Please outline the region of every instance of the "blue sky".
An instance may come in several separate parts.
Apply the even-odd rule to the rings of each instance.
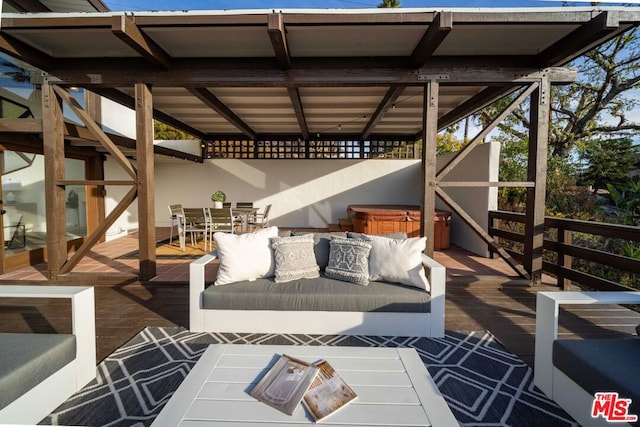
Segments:
[[[103,0],[113,11],[162,10],[196,10],[219,9],[259,9],[282,8],[357,8],[376,7],[380,0],[242,0],[223,0],[219,1],[203,0]],[[403,8],[418,7],[425,7],[429,8],[444,7],[452,8],[457,7],[548,7],[561,6],[561,1],[527,0],[399,0]],[[575,6],[589,6],[590,2],[571,3]],[[610,6],[620,5],[615,3]]]

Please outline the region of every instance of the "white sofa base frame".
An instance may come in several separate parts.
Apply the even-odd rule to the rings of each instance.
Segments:
[[[92,287],[64,286],[0,286],[0,298],[66,298],[71,299],[72,314],[72,333],[76,338],[76,358],[4,408],[0,412],[0,423],[27,424],[36,424],[48,415],[73,394],[78,391],[96,377],[96,356],[94,290]]]
[[[213,252],[203,256],[190,264],[190,330],[196,332],[210,331],[223,332],[276,333],[303,334],[330,334],[444,337],[446,268],[423,254],[423,264],[427,270],[431,288],[430,313],[386,312],[343,312],[307,311],[223,310],[203,309],[202,304],[202,294],[205,288],[205,267],[217,258]]]
[[[583,426],[609,426],[613,424],[601,417],[591,418],[591,410],[594,397],[553,365],[552,357],[553,343],[558,337],[558,323],[559,305],[564,304],[640,304],[640,292],[624,292],[614,291],[612,292],[539,292],[537,295],[534,384]],[[627,426],[630,424],[615,422],[615,426]]]

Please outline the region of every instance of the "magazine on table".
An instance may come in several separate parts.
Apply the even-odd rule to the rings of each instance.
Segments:
[[[287,355],[282,354],[273,366],[250,392],[251,396],[289,415],[292,415],[315,378],[320,368],[314,365]]]
[[[333,367],[326,361],[322,360],[313,364],[320,369],[313,382],[304,396],[303,403],[315,421],[319,421],[343,407],[357,397],[356,393],[351,389],[335,371]]]

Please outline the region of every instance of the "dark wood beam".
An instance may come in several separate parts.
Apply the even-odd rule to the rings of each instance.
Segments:
[[[112,32],[119,38],[141,55],[144,58],[156,66],[166,69],[170,67],[171,59],[169,55],[159,46],[142,32],[131,17],[124,15],[112,17]]]
[[[360,142],[366,140],[379,121],[380,121],[389,108],[391,108],[395,102],[404,90],[406,86],[404,85],[392,85],[385,95],[362,132],[359,137]]]
[[[207,135],[201,131],[157,109],[154,109],[154,118],[177,129],[185,132],[195,137],[202,139],[206,138]],[[135,109],[135,101],[133,97],[117,89],[111,88],[96,88],[98,87],[90,89],[99,95],[132,109]]]
[[[10,56],[21,60],[27,63],[46,71],[53,67],[54,62],[52,57],[3,32],[0,35],[0,51]]]
[[[539,64],[544,67],[561,65],[570,61],[588,50],[596,44],[602,43],[603,40],[615,34],[619,28],[619,24],[610,13],[604,11],[565,37],[543,51],[538,56]]]
[[[430,81],[424,86],[423,103],[423,130],[422,139],[423,143],[422,156],[423,184],[422,182],[423,198],[421,205],[421,236],[426,236],[426,247],[424,252],[432,258],[434,250],[435,235],[434,224],[436,195],[437,185],[436,181],[437,131],[437,122],[439,98],[439,83],[436,81]]]
[[[47,243],[47,253],[48,275],[50,279],[56,279],[67,259],[65,202],[66,198],[65,189],[57,184],[58,180],[65,179],[65,160],[63,114],[62,102],[51,84],[43,84],[42,89],[42,106],[43,136],[45,189]]]
[[[447,12],[438,12],[411,55],[411,66],[414,68],[419,68],[425,65],[425,64],[451,31],[453,27],[453,13],[449,11]]]
[[[246,135],[253,140],[257,138],[257,133],[211,92],[205,88],[187,88],[190,92],[199,99],[206,105],[211,108]]]
[[[304,110],[299,91],[297,88],[288,88],[288,92],[293,106],[303,139],[308,141],[309,137],[309,132]]]
[[[85,87],[108,87],[129,86],[132,81],[146,82],[158,87],[343,87],[387,86],[391,84],[422,85],[426,80],[435,79],[451,84],[471,84],[480,85],[525,83],[538,80],[544,75],[548,75],[553,83],[569,83],[575,80],[576,71],[564,68],[550,68],[544,70],[519,66],[507,67],[484,66],[480,67],[468,66],[453,70],[448,67],[440,67],[431,60],[427,66],[414,70],[403,68],[332,68],[289,69],[286,73],[272,65],[264,64],[264,68],[233,68],[233,61],[223,64],[206,60],[182,60],[167,70],[159,70],[151,68],[146,64],[137,64],[127,61],[112,61],[100,64],[97,58],[90,73],[85,70],[87,60],[81,63],[61,61],[66,65],[51,70],[49,73],[60,78],[59,84],[73,85]],[[80,65],[80,68],[68,68],[70,64]]]
[[[545,227],[545,203],[547,168],[548,137],[550,122],[550,98],[551,86],[548,80],[543,78],[537,90],[532,93],[530,104],[530,119],[528,153],[527,173],[528,181],[534,181],[535,187],[527,188],[525,220],[524,256],[523,261],[524,267],[530,274],[533,284],[540,284],[542,280],[544,235]]]
[[[268,32],[276,57],[276,61],[280,69],[286,70],[291,67],[291,62],[286,35],[286,31],[284,26],[283,15],[280,13],[275,13],[268,16]]]
[[[156,238],[155,215],[155,176],[153,150],[153,102],[150,86],[138,82],[135,86],[136,108],[136,154],[138,178],[137,182],[138,204],[139,237],[139,264],[140,280],[145,281],[150,280],[156,276],[156,257],[155,248]]]

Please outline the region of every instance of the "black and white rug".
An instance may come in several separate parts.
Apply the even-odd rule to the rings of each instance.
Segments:
[[[572,419],[533,385],[533,372],[524,362],[504,348],[487,332],[448,332],[443,339],[396,337],[246,334],[193,333],[182,328],[162,328],[154,327],[145,329],[97,366],[97,378],[61,406],[45,420],[42,424],[98,426],[149,426],[209,344],[219,343],[252,344],[411,347],[416,349],[461,425],[472,426],[553,426],[576,425]]]

